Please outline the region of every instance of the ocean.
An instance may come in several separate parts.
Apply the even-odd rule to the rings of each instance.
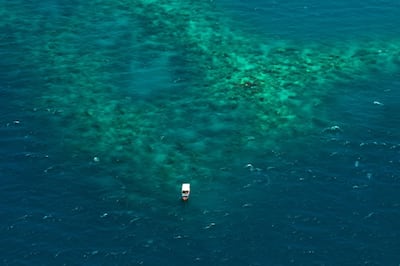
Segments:
[[[394,0],[336,1],[331,3],[312,0],[299,0],[287,2],[250,0],[171,1],[159,0],[134,0],[52,1],[0,0],[0,190],[0,265],[340,265],[400,265],[400,3]],[[180,199],[182,183],[191,183],[190,199],[185,203]]]

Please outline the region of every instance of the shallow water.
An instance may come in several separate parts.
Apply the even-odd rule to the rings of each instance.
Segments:
[[[177,2],[156,1],[147,7],[144,0],[127,5],[128,1],[94,1],[88,4],[68,1],[46,2],[36,6],[20,0],[11,3],[1,2],[0,85],[0,161],[1,193],[0,252],[3,265],[188,265],[397,265],[399,261],[400,152],[399,81],[399,3],[392,1],[367,1],[362,4],[339,0],[333,4],[305,1],[283,4],[272,1],[265,3],[254,1],[215,1],[206,4],[195,2],[189,7]],[[179,200],[181,182],[191,182],[191,200],[185,204]]]

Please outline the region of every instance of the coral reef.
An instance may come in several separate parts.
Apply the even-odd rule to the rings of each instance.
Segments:
[[[59,15],[56,22],[48,20],[47,14],[34,14],[11,5],[3,6],[2,30],[8,27],[14,28],[10,35],[17,40],[18,45],[27,49],[24,60],[30,60],[37,68],[36,74],[42,76],[44,87],[40,99],[34,106],[50,116],[64,147],[71,157],[85,158],[105,167],[116,177],[130,181],[137,186],[150,177],[152,185],[167,186],[189,177],[193,182],[227,178],[231,174],[219,171],[235,165],[245,165],[248,159],[276,146],[283,140],[308,134],[321,129],[313,122],[326,120],[323,100],[330,92],[332,84],[367,78],[377,71],[395,72],[400,66],[400,40],[357,40],[323,45],[319,43],[298,44],[288,41],[269,39],[243,32],[209,1],[120,0],[116,1],[89,1],[73,7],[67,15]],[[174,90],[158,98],[143,100],[129,94],[129,90],[146,90],[146,88],[130,88],[127,80],[139,79],[148,77],[133,76],[131,69],[133,62],[145,65],[163,55],[168,56],[169,69],[174,69],[173,80],[165,87],[175,84]],[[16,17],[21,17],[21,13],[31,18],[25,22],[15,23]],[[25,43],[24,39],[38,40],[34,43]],[[111,169],[118,165],[118,171]]]

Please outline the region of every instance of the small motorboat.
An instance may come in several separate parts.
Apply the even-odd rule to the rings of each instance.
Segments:
[[[182,199],[183,201],[187,201],[189,199],[190,191],[190,184],[188,183],[183,183],[182,186],[182,190],[181,188],[182,194]]]

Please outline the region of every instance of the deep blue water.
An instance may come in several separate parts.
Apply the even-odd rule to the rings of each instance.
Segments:
[[[144,175],[140,182],[116,178],[124,170],[119,164],[106,162],[99,167],[88,154],[71,151],[61,139],[70,128],[56,128],[45,114],[53,111],[39,109],[37,101],[43,89],[43,78],[38,65],[24,57],[25,49],[41,45],[40,29],[25,29],[38,34],[13,34],[13,24],[2,25],[0,40],[0,171],[1,185],[0,214],[0,264],[5,265],[328,265],[399,265],[400,261],[400,90],[400,72],[388,73],[383,70],[362,80],[355,78],[348,82],[334,83],[320,110],[330,118],[330,126],[339,126],[341,130],[324,130],[325,124],[310,134],[290,139],[282,138],[273,148],[252,153],[233,153],[234,160],[226,159],[221,175],[224,182],[216,178],[193,180],[190,203],[184,204],[179,201],[179,179],[174,188],[157,186],[157,177]],[[215,1],[225,15],[234,17],[245,31],[269,38],[328,44],[368,38],[390,40],[398,37],[400,29],[400,5],[398,1],[338,1],[331,3],[316,1],[295,1],[289,2]],[[154,79],[144,79],[146,72],[139,64],[132,66],[136,75],[131,82],[137,89],[132,93],[146,102],[163,101],[163,95],[181,88],[173,83],[159,87],[170,80],[171,72],[165,71],[165,62],[160,55],[152,63]],[[36,10],[59,24],[74,12],[74,3],[63,1],[33,5],[28,1],[18,1],[14,5]],[[20,10],[8,7],[6,1],[0,1],[2,10]],[[245,167],[248,162],[261,170],[251,171]],[[219,152],[210,147],[210,156]],[[222,168],[210,162],[209,168]],[[149,167],[143,157],[143,168]],[[216,135],[216,141],[225,141]],[[140,171],[132,168],[132,174]]]

